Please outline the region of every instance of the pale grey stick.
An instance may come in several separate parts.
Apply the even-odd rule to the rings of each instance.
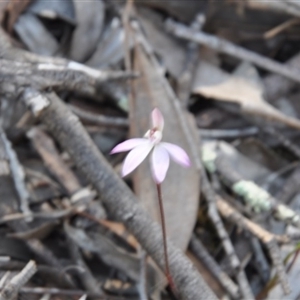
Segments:
[[[189,247],[190,249],[197,259],[201,260],[201,261],[218,281],[233,299],[240,299],[241,295],[240,295],[238,287],[232,280],[220,267],[207,250],[199,239],[194,235],[193,235],[190,242]]]
[[[230,42],[212,35],[202,32],[196,33],[188,27],[180,23],[175,22],[170,19],[166,21],[166,29],[177,37],[191,41],[193,41],[206,46],[218,52],[226,54],[237,58],[243,61],[247,61],[257,66],[267,70],[278,74],[296,82],[300,83],[300,71],[291,67],[285,65],[277,62],[273,60],[234,44]]]
[[[129,122],[127,118],[115,117],[106,116],[88,112],[81,109],[73,105],[68,105],[71,110],[82,120],[92,122],[101,126],[106,126],[123,127],[128,128],[129,126]]]
[[[2,128],[1,126],[0,129],[0,137],[5,148],[6,153],[8,157],[12,176],[15,186],[17,192],[20,200],[20,208],[23,213],[28,216],[25,220],[30,221],[33,219],[30,217],[31,211],[29,207],[29,200],[30,196],[25,184],[25,173],[22,166],[19,161],[17,156],[10,142],[7,138],[5,133]]]
[[[0,300],[14,300],[17,295],[20,288],[24,286],[35,273],[37,270],[36,264],[34,261],[30,261],[23,269],[23,270],[11,279],[9,283],[6,284],[0,294]]]

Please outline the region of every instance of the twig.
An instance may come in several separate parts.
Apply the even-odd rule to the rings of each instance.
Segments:
[[[280,250],[275,240],[270,240],[266,245],[272,261],[277,273],[278,278],[280,282],[285,295],[287,295],[291,293],[291,288],[288,279],[286,271],[280,254]]]
[[[97,254],[106,264],[123,272],[133,281],[138,282],[139,278],[139,261],[137,257],[128,253],[121,249],[117,247],[107,238],[103,235],[99,233],[93,235],[92,233],[88,234],[81,229],[72,227],[65,221],[64,227],[66,234],[81,248]]]
[[[273,212],[277,218],[287,223],[290,223],[297,227],[300,227],[300,215],[295,211],[280,202],[270,194],[252,181],[244,180],[240,174],[235,170],[231,166],[223,155],[220,155],[215,157],[215,165],[218,172],[223,178],[225,183],[232,189],[234,193],[242,197],[245,202],[255,211],[258,213],[261,212]]]
[[[10,275],[10,271],[7,271],[2,277],[0,281],[0,290],[3,290],[4,287],[7,282]]]
[[[105,295],[94,293],[87,293],[84,291],[80,290],[62,289],[54,288],[34,287],[25,287],[21,288],[20,292],[26,294],[48,294],[52,295],[69,296],[77,296],[81,297],[82,295],[87,294],[89,297],[100,300],[137,300],[136,298],[132,298],[126,297],[127,298],[121,297],[117,297]]]
[[[217,232],[222,243],[225,251],[230,260],[231,267],[236,271],[235,276],[240,288],[240,292],[244,299],[255,299],[246,276],[243,270],[241,269],[240,262],[236,254],[233,246],[226,230],[218,212],[216,206],[216,195],[213,190],[208,180],[207,175],[202,164],[201,165],[202,192],[205,196],[205,198],[208,203],[209,208],[208,212],[210,218],[214,224]]]
[[[212,35],[202,32],[196,33],[186,26],[177,22],[175,22],[169,19],[166,23],[166,29],[177,37],[196,42],[200,44],[204,45],[216,51],[235,57],[244,61],[247,61],[256,65],[271,72],[273,72],[299,83],[300,81],[300,72],[296,69],[288,67],[273,60],[239,46],[237,46],[230,42]]]
[[[288,94],[288,93],[293,87],[297,85],[295,82],[276,74],[270,74],[263,79],[263,81],[265,88],[266,98],[269,102],[273,102],[274,100],[278,99],[282,96]],[[284,65],[287,67],[292,67],[298,69],[300,68],[300,53],[299,53],[287,61]]]
[[[287,149],[299,159],[300,159],[300,147],[296,144],[294,143],[288,138],[282,134],[277,130],[271,127],[267,126],[261,126],[261,128],[259,128],[268,134],[269,134],[275,138]]]
[[[199,45],[194,42],[189,42],[187,46],[187,53],[185,67],[180,76],[178,80],[178,98],[185,104],[187,104],[193,81],[194,74],[196,69],[199,55]],[[201,13],[196,16],[190,27],[195,33],[202,29],[206,20],[205,16]]]
[[[254,265],[259,275],[264,283],[266,283],[269,279],[270,272],[270,268],[269,263],[263,250],[262,245],[258,239],[257,237],[247,234],[247,239],[249,235],[249,239],[254,255]]]
[[[36,265],[34,261],[30,261],[24,268],[20,273],[13,277],[9,283],[5,285],[3,289],[0,294],[0,300],[10,300],[14,299],[21,287],[24,286],[35,273],[37,269],[36,270]]]
[[[298,162],[296,166],[294,165],[295,170],[293,172],[288,178],[280,190],[276,195],[276,198],[281,200],[284,203],[289,203],[289,202],[292,198],[292,197],[298,193],[300,189],[299,182],[300,170],[300,166]]]
[[[99,295],[103,294],[102,290],[100,289],[98,284],[96,280],[88,267],[83,259],[79,249],[77,245],[73,242],[71,238],[68,238],[68,248],[72,258],[78,267],[83,268],[84,272],[79,272],[78,276],[79,276],[82,283],[88,292],[95,293],[99,294]]]
[[[255,9],[255,8],[267,10],[267,9],[277,11],[281,13],[284,12],[289,14],[298,18],[300,17],[300,8],[298,7],[297,6],[297,2],[291,2],[287,0],[285,1],[262,1],[250,0],[246,0],[246,3],[250,8]]]
[[[208,213],[210,218],[214,224],[218,234],[221,240],[225,251],[230,260],[229,260],[232,268],[237,271],[236,278],[240,288],[240,292],[244,299],[255,299],[246,276],[244,272],[241,267],[240,262],[236,254],[233,246],[219,214],[218,213],[216,203],[217,200],[216,195],[209,182],[204,166],[201,161],[200,166],[200,173],[202,181],[202,193],[204,194],[209,207]]]
[[[155,224],[139,205],[138,201],[126,185],[115,173],[98,150],[78,120],[58,98],[54,93],[42,96],[47,98],[49,102],[48,106],[39,111],[40,119],[57,139],[66,151],[70,154],[78,168],[83,172],[98,191],[104,204],[111,215],[124,224],[161,268],[164,269],[163,250],[161,247],[162,243],[162,235],[158,224]],[[189,261],[185,257],[180,250],[175,247],[168,240],[169,248],[170,268],[174,278],[173,278],[181,297],[188,300],[191,299],[216,299],[214,295]],[[40,94],[32,89],[27,89],[24,94],[24,103],[33,102],[27,100]]]
[[[22,213],[18,213],[8,214],[0,218],[0,225],[13,221],[26,219],[27,218],[31,216],[31,217],[35,219],[39,218],[44,219],[51,219],[49,220],[64,218],[73,214],[76,211],[72,208],[70,209],[61,210],[46,212],[34,212],[27,215]]]
[[[141,248],[139,252],[140,254],[140,279],[138,283],[138,288],[140,299],[141,300],[146,300],[148,299],[147,292],[147,255],[145,251]]]
[[[103,115],[100,115],[88,112],[81,109],[73,105],[68,105],[72,112],[76,114],[79,118],[85,121],[92,122],[101,126],[109,126],[127,128],[129,127],[129,123],[128,119],[124,118],[116,117],[111,117]]]
[[[2,142],[4,145],[9,160],[11,172],[14,182],[16,190],[18,194],[20,201],[20,208],[23,213],[28,216],[26,220],[31,222],[32,218],[30,217],[31,211],[29,207],[29,202],[30,196],[27,190],[25,183],[25,174],[22,166],[19,161],[17,156],[11,145],[10,141],[7,138],[5,133],[1,127],[0,130],[0,135]]]
[[[290,27],[299,23],[299,19],[297,18],[292,18],[273,28],[264,33],[263,37],[266,39],[275,38],[273,37],[284,31]]]
[[[204,246],[200,240],[194,235],[193,235],[190,242],[189,247],[191,251],[207,268],[212,274],[219,282],[222,286],[228,293],[233,299],[240,299],[240,295],[238,287],[236,285],[226,273],[222,271],[220,267],[214,259],[209,253]]]
[[[249,231],[262,241],[265,244],[269,251],[273,264],[277,271],[281,283],[285,293],[288,294],[290,293],[290,289],[289,285],[283,264],[283,263],[280,257],[280,251],[276,242],[278,239],[282,242],[287,242],[288,238],[284,237],[280,237],[276,236],[269,232],[265,230],[255,223],[247,219],[234,209],[227,203],[218,196],[217,205],[219,210],[224,217],[244,229]]]
[[[55,146],[53,141],[47,134],[37,127],[34,127],[27,132],[27,136],[31,141],[38,152],[41,156],[46,166],[49,170],[56,178],[62,185],[65,188],[69,195],[73,194],[77,191],[81,189],[81,186],[78,180],[72,172],[68,168],[59,154]]]
[[[237,129],[199,129],[200,136],[203,138],[219,139],[238,138],[246,137],[256,135],[259,133],[259,129],[256,127],[247,127],[249,128]]]
[[[233,223],[236,224],[243,229],[248,231],[250,232],[264,243],[267,243],[273,239],[280,243],[289,243],[290,241],[288,237],[287,236],[275,235],[268,231],[263,228],[245,217],[220,197],[218,195],[217,200],[217,207],[222,216]]]

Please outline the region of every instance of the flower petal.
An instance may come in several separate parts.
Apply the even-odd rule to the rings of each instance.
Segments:
[[[174,144],[168,143],[161,143],[161,146],[165,148],[173,160],[179,164],[185,167],[189,167],[191,164],[190,160],[186,152],[180,147]]]
[[[143,144],[144,143],[148,143],[148,140],[143,138],[134,138],[125,141],[117,145],[111,150],[110,154],[118,153],[121,152],[125,152],[131,150],[136,147]]]
[[[153,144],[148,141],[147,142],[139,145],[129,152],[130,153],[126,156],[122,169],[122,177],[123,177],[127,175],[133,171],[138,165],[142,163],[142,162],[147,156],[152,149],[153,148]]]
[[[160,131],[162,131],[164,126],[164,119],[162,114],[158,108],[154,108],[156,109],[153,109],[151,116],[152,116],[152,122],[153,128],[157,128]]]
[[[152,173],[154,179],[158,184],[162,182],[165,179],[167,171],[169,167],[169,155],[165,148],[163,147],[159,144],[160,145],[155,146],[153,152],[151,161]]]

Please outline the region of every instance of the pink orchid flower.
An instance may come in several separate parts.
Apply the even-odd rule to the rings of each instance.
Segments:
[[[152,112],[152,128],[145,133],[144,138],[135,138],[124,141],[113,148],[110,154],[125,152],[131,150],[126,157],[122,169],[122,177],[127,175],[137,168],[145,159],[152,150],[151,164],[152,175],[156,183],[159,184],[165,179],[167,171],[169,167],[170,157],[176,162],[184,167],[190,167],[190,160],[186,152],[180,147],[174,144],[163,142],[161,142],[162,138],[162,133],[164,125],[164,119],[160,111],[156,107]]]

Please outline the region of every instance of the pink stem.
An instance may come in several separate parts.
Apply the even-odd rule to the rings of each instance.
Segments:
[[[165,266],[166,270],[165,271],[167,279],[171,288],[171,289],[175,295],[177,294],[175,285],[172,277],[170,273],[168,256],[167,247],[166,228],[164,210],[163,203],[162,199],[161,186],[160,184],[156,184],[157,189],[158,199],[160,211],[161,222],[163,238],[164,256],[165,262]]]

